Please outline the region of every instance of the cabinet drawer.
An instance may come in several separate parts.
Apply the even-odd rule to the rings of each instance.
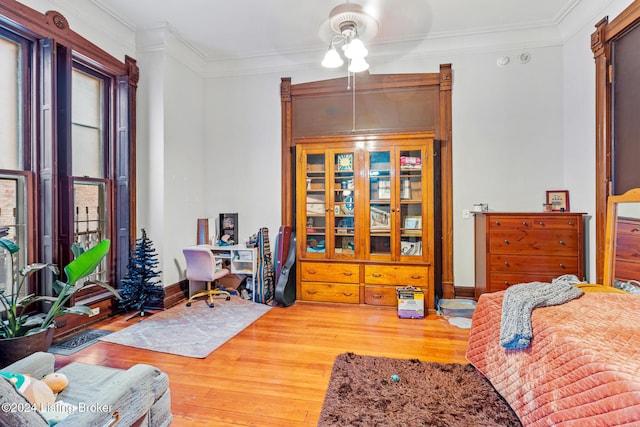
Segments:
[[[565,274],[578,274],[578,259],[574,256],[535,256],[503,254],[494,254],[490,256],[490,263],[489,270],[493,272],[502,272],[535,273],[554,274],[558,276]]]
[[[306,282],[301,282],[301,299],[311,301],[337,302],[359,304],[359,284],[338,284],[328,283]]]
[[[491,253],[502,253],[523,254],[574,255],[578,252],[579,245],[577,233],[571,230],[521,230],[496,230],[491,232],[489,247]]]
[[[325,263],[303,262],[301,265],[301,280],[304,281],[326,282],[341,283],[359,283],[359,265],[355,264],[329,263]]]
[[[579,221],[582,221],[581,217],[535,217],[531,218],[532,223],[534,229],[566,229],[577,230],[579,226]]]
[[[499,273],[495,273],[490,275],[488,287],[488,292],[493,292],[507,289],[508,287],[516,284],[533,282],[537,281],[549,283],[555,278],[560,275],[554,274],[546,274],[542,273],[538,274],[519,274]]]
[[[532,226],[532,219],[528,217],[516,216],[518,217],[499,216],[501,217],[493,217],[488,220],[489,228],[490,230],[505,229],[517,229],[521,228],[526,229],[530,229]]]
[[[365,273],[364,281],[368,284],[395,285],[407,286],[408,285],[423,288],[428,287],[428,267],[424,266],[398,266],[366,265],[364,269]]]
[[[396,286],[365,286],[364,290],[365,294],[364,297],[365,303],[370,305],[391,306],[397,306],[397,301]]]

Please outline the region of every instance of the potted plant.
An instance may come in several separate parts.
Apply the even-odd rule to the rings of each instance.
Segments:
[[[46,351],[52,340],[56,317],[66,314],[92,314],[91,309],[83,305],[66,306],[67,302],[77,291],[90,284],[96,284],[110,291],[119,299],[118,291],[106,283],[98,281],[88,281],[80,282],[80,280],[92,274],[109,250],[110,242],[107,238],[86,252],[74,245],[73,251],[75,258],[64,269],[67,281],[55,280],[53,287],[57,296],[37,296],[33,294],[20,297],[20,293],[28,277],[40,270],[47,269],[58,276],[59,270],[56,265],[49,263],[33,263],[19,270],[19,278],[13,278],[13,254],[19,251],[19,247],[11,240],[0,237],[0,247],[9,253],[11,266],[10,273],[12,278],[10,287],[0,289],[0,309],[3,313],[0,325],[0,368],[36,351]],[[44,316],[30,316],[24,313],[27,307],[38,301],[46,301],[51,304]],[[22,350],[27,354],[17,354]]]

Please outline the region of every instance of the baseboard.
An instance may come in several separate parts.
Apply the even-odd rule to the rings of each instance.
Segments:
[[[455,295],[456,298],[467,299],[475,299],[475,288],[473,287],[468,287],[456,286],[458,287],[454,287],[454,291]]]
[[[164,287],[165,295],[163,300],[161,300],[161,306],[152,307],[158,309],[166,309],[178,304],[183,301],[188,297],[188,280],[183,280]]]

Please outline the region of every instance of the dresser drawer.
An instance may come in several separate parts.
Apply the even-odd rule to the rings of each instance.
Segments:
[[[364,296],[365,304],[385,306],[397,306],[397,295],[395,286],[368,286],[368,285],[364,287],[365,296]]]
[[[324,282],[341,283],[359,283],[359,264],[327,263],[303,262],[301,265],[301,280],[304,281]]]
[[[364,283],[369,284],[394,285],[403,286],[412,286],[424,288],[429,287],[428,279],[429,267],[423,266],[395,266],[373,265],[366,265],[364,271]]]
[[[491,253],[503,253],[522,254],[575,255],[579,247],[578,237],[577,233],[571,230],[520,230],[495,230],[490,233],[489,249]]]
[[[553,256],[539,255],[535,256],[503,254],[491,254],[490,259],[489,271],[494,272],[512,272],[554,274],[558,276],[565,274],[578,274],[578,258],[575,256]]]
[[[517,217],[501,216],[488,219],[489,230],[510,229],[530,229],[532,226],[532,222],[531,218],[527,217]]]
[[[489,277],[488,292],[493,292],[507,289],[508,287],[516,284],[534,282],[541,282],[550,283],[555,278],[559,276],[558,274],[546,274],[542,273],[538,274],[520,274],[498,273],[492,273]]]
[[[614,278],[624,281],[631,280],[638,280],[638,271],[640,271],[640,260],[635,261],[628,259],[621,259],[623,258],[615,260],[614,271]]]
[[[301,300],[313,301],[334,302],[359,304],[359,284],[340,284],[328,283],[306,282],[302,281],[301,284]]]
[[[583,221],[581,217],[532,217],[531,220],[534,229],[545,229],[549,230],[556,229],[562,229],[575,230],[577,231],[580,225],[579,221]]]

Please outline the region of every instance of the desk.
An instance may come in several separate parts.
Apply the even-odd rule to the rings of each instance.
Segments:
[[[225,260],[229,260],[230,270],[231,274],[246,276],[250,276],[252,281],[250,287],[252,291],[252,301],[255,301],[255,292],[257,268],[257,248],[249,248],[242,244],[238,245],[221,246],[213,245],[198,245],[198,247],[204,247],[209,248],[217,259]]]

